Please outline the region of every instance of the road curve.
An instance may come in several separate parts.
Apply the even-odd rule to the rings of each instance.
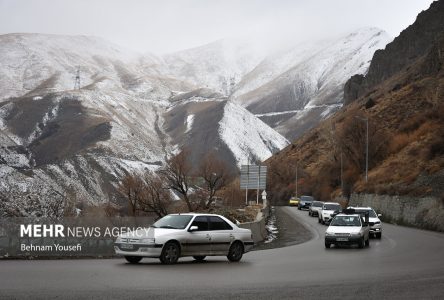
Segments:
[[[358,299],[364,298],[383,299],[440,299],[444,293],[444,234],[385,224],[382,240],[371,239],[369,248],[339,248],[325,249],[323,239],[326,227],[317,223],[317,219],[309,217],[306,211],[299,211],[295,208],[285,207],[284,209],[312,232],[313,238],[306,243],[283,248],[251,252],[245,255],[241,263],[230,263],[223,257],[208,258],[205,262],[199,263],[187,258],[181,259],[177,265],[169,266],[161,265],[156,259],[144,259],[140,265],[127,265],[123,259],[97,260],[38,260],[30,261],[18,260],[0,261],[0,298],[23,298],[28,297],[34,299],[66,298],[77,299],[81,298],[110,299],[114,298],[199,299],[217,298],[224,299],[295,299],[299,298]]]

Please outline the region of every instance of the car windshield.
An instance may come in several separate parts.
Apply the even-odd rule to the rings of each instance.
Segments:
[[[372,218],[376,218],[377,216],[377,215],[374,210],[370,209],[355,209],[356,212],[361,214],[365,214],[365,212],[368,212],[369,213],[369,217]]]
[[[314,207],[322,207],[323,203],[321,202],[314,201],[312,205]]]
[[[357,216],[336,216],[332,221],[330,226],[361,226],[360,218]]]
[[[309,202],[313,201],[313,197],[309,196],[301,196],[301,200],[304,201]]]
[[[323,207],[324,210],[340,210],[341,208],[341,206],[336,204],[325,204]]]
[[[189,223],[193,216],[189,215],[168,215],[155,222],[151,227],[157,228],[178,229],[184,229]]]

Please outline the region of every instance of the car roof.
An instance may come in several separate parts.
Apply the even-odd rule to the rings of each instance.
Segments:
[[[347,207],[350,209],[356,209],[360,210],[358,209],[365,210],[363,209],[368,210],[373,210],[373,208],[369,207],[364,207],[352,206]]]
[[[337,214],[336,217],[341,216],[349,217],[350,216],[361,217],[361,215],[359,214],[347,214],[339,213],[341,214]]]
[[[339,203],[335,202],[324,202],[324,204],[330,204],[341,205]]]
[[[171,215],[181,215],[198,216],[217,216],[221,217],[221,215],[208,213],[194,213],[190,212],[188,213],[182,213],[168,214]]]

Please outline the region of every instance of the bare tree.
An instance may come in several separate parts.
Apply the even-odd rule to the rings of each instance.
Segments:
[[[143,182],[138,176],[130,175],[126,175],[123,179],[119,185],[118,189],[120,193],[124,195],[128,202],[128,211],[129,215],[135,216],[138,210],[138,203],[142,195],[143,191]]]
[[[144,178],[145,184],[142,195],[138,202],[139,209],[145,212],[150,212],[155,213],[158,217],[162,217],[168,214],[168,207],[171,202],[171,198],[169,192],[164,186],[162,180],[158,177],[152,174],[147,173]]]
[[[162,217],[168,214],[167,208],[171,202],[171,198],[167,190],[163,185],[162,181],[155,174],[147,173],[142,178],[138,175],[126,175],[118,187],[120,191],[128,201],[129,214],[135,216],[138,212],[153,213],[160,217]]]
[[[217,158],[215,154],[211,152],[202,160],[198,170],[198,174],[203,180],[205,185],[204,188],[206,197],[201,200],[200,206],[203,208],[208,208],[213,202],[215,198],[216,193],[227,184],[232,177],[229,171],[224,162]]]
[[[166,182],[168,188],[178,193],[185,202],[190,212],[194,210],[194,208],[189,194],[192,181],[191,171],[192,171],[191,165],[188,159],[190,154],[187,149],[183,149],[180,153],[173,157],[168,160],[165,167],[159,172],[162,177]]]

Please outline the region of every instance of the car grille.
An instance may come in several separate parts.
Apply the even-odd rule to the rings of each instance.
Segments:
[[[133,245],[129,244],[130,248],[126,247],[126,244],[116,244],[116,245],[120,250],[128,252],[135,252],[139,250],[139,245]]]
[[[335,233],[335,236],[346,237],[348,237],[352,234],[348,233]]]
[[[125,238],[121,239],[121,242],[124,243],[138,243],[139,241],[139,239]]]

